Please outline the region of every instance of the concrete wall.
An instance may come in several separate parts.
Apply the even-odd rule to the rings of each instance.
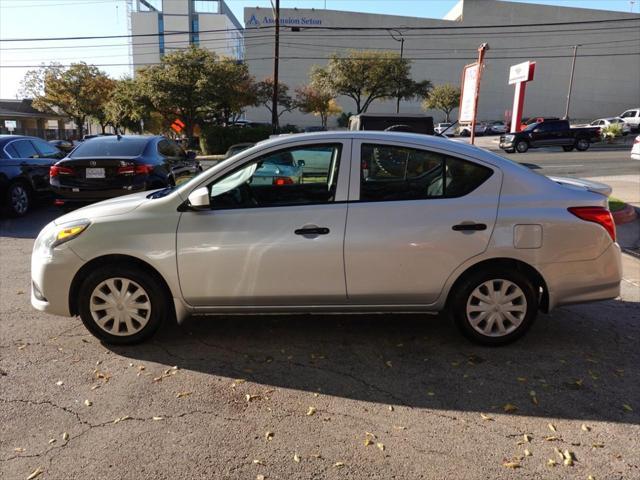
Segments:
[[[160,54],[158,38],[151,36],[145,37],[132,37],[132,52],[133,56],[132,61],[136,69],[143,67],[147,63],[158,63],[160,60]],[[158,34],[158,12],[133,12],[131,21],[133,34]]]
[[[404,31],[405,57],[414,59],[412,75],[415,80],[430,79],[434,84],[449,83],[459,85],[462,68],[476,58],[478,45],[487,41],[491,48],[487,55],[479,106],[479,119],[502,119],[512,106],[514,86],[507,85],[509,66],[528,60],[537,60],[535,80],[528,86],[524,115],[563,116],[570,73],[572,48],[563,45],[586,44],[578,50],[579,55],[594,55],[639,52],[640,30],[626,27],[639,24],[602,24],[556,27],[450,30]],[[400,44],[382,31],[335,31],[314,29],[314,24],[329,27],[423,27],[483,25],[513,25],[529,23],[547,23],[624,18],[640,18],[638,14],[548,6],[490,0],[464,0],[443,20],[307,9],[281,9],[281,18],[291,25],[301,27],[297,33],[288,26],[281,27],[280,79],[292,89],[307,83],[309,70],[314,65],[325,65],[327,57],[336,52],[345,54],[348,48],[361,49],[380,49],[399,52]],[[610,56],[577,57],[570,116],[576,120],[615,115],[640,103],[640,56]],[[272,15],[268,8],[245,8],[245,55],[252,74],[259,80],[272,75],[273,61],[269,57],[273,57],[273,29],[260,29]],[[312,126],[321,122],[315,117],[294,112],[281,116],[281,122]],[[256,121],[267,121],[271,118],[265,108],[248,109],[247,118]],[[369,112],[395,112],[395,101],[374,102]],[[401,102],[401,112],[416,113],[422,111],[418,102]],[[346,112],[356,110],[353,100],[339,97],[338,102]],[[425,6],[419,15],[428,15],[428,2],[416,2],[418,7]],[[609,30],[580,31],[587,28],[614,27]],[[431,111],[437,121],[443,120],[444,114]],[[587,45],[594,42],[613,42],[619,42],[600,45]]]

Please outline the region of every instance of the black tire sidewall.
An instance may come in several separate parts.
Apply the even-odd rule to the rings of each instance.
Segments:
[[[86,328],[101,341],[108,344],[119,345],[136,344],[148,339],[155,333],[166,318],[169,305],[163,288],[159,281],[153,276],[141,269],[129,266],[114,266],[99,267],[88,275],[80,287],[78,294],[78,308],[81,319]],[[132,336],[119,336],[110,334],[99,327],[92,318],[89,307],[90,297],[96,286],[104,280],[115,277],[126,278],[137,283],[146,291],[151,303],[151,316],[144,328]]]
[[[24,216],[28,213],[31,208],[32,201],[32,197],[31,193],[29,189],[26,185],[21,182],[15,182],[10,184],[6,192],[6,207],[9,214],[14,217],[20,217]],[[15,211],[11,201],[12,195],[12,191],[18,187],[22,188],[25,192],[27,197],[27,207],[24,213],[19,213]]]
[[[573,151],[575,147],[573,146],[564,146],[562,147],[565,152],[569,152]]]
[[[583,139],[579,139],[576,141],[575,148],[580,151],[584,151],[588,150],[589,146],[590,146],[589,142]],[[580,142],[583,141],[584,141],[586,146],[582,147],[580,147]]]
[[[538,307],[538,297],[530,280],[522,273],[516,270],[510,271],[506,269],[491,269],[474,272],[460,282],[452,296],[452,300],[449,305],[449,310],[462,333],[473,342],[489,346],[498,346],[510,343],[521,337],[532,325],[537,315]],[[503,279],[515,283],[525,294],[528,308],[524,319],[520,326],[513,332],[503,337],[488,337],[476,331],[467,320],[466,307],[469,296],[478,285],[493,279]]]
[[[521,153],[526,153],[527,149],[528,151],[529,146],[527,142],[523,140],[521,140],[516,143],[515,148],[516,152]],[[524,150],[522,150],[519,148],[517,148],[521,145],[523,145],[525,146]]]

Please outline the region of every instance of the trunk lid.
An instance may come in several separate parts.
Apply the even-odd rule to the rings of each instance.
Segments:
[[[61,169],[57,177],[61,186],[86,189],[95,189],[119,187],[124,187],[132,184],[133,175],[128,175],[123,173],[123,169],[134,164],[135,158],[129,157],[114,158],[110,157],[104,158],[96,157],[86,158],[83,157],[79,158],[65,158],[55,165]]]
[[[602,195],[606,197],[610,196],[612,192],[612,188],[606,184],[589,180],[575,178],[550,176],[548,178],[557,183],[564,186],[588,191]]]

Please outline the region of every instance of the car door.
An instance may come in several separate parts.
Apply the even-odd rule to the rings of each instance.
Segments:
[[[255,306],[343,304],[346,300],[343,252],[344,234],[347,210],[350,140],[332,140],[328,142],[301,143],[260,153],[231,164],[207,186],[211,200],[211,209],[204,211],[185,211],[181,216],[177,233],[178,269],[183,296],[189,304],[197,306]],[[272,166],[286,154],[292,157],[304,169],[300,183]],[[267,183],[258,173],[266,169],[274,172]]]
[[[470,258],[483,252],[487,247],[496,218],[502,173],[496,167],[449,155],[446,151],[380,141],[354,140],[352,150],[352,168],[350,184],[350,198],[359,200],[349,202],[348,219],[345,240],[345,269],[349,302],[356,304],[383,305],[431,304],[437,300],[446,281],[456,268]]]
[[[40,140],[36,139],[24,138],[10,142],[6,145],[5,150],[12,158],[10,161],[18,167],[22,176],[28,179],[35,192],[45,192],[49,190],[49,167],[58,160],[56,159],[49,156],[60,152],[54,147],[49,145],[43,141],[41,142],[50,148],[40,151],[36,146]]]

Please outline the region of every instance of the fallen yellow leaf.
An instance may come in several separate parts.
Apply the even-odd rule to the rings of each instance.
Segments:
[[[296,452],[293,457],[293,460],[297,463],[299,463],[301,459],[299,455]]]
[[[379,442],[377,443],[376,444],[377,448],[382,451],[386,450],[385,449],[385,445],[383,443]]]
[[[259,474],[256,476],[256,480],[265,480],[265,476],[261,474]]]
[[[513,461],[505,461],[507,462],[503,462],[503,466],[508,468],[515,469],[520,468],[521,466],[519,462]]]
[[[58,441],[54,438],[51,439],[47,442],[50,444],[56,443],[54,442]]]
[[[310,406],[306,414],[307,416],[311,416],[315,414],[316,412],[316,408],[312,406]]]
[[[547,464],[549,466],[556,466],[557,464],[557,462],[556,461],[552,459],[548,459]]]
[[[592,448],[604,448],[605,445],[602,443],[594,443],[593,445],[592,443]]]
[[[269,441],[273,439],[274,435],[274,433],[269,431],[268,430],[265,434],[265,439]]]
[[[560,437],[554,436],[548,436],[543,439],[546,441],[559,441],[561,440]]]
[[[551,423],[549,423],[548,426],[549,429],[554,432],[557,432],[556,426]]]
[[[16,447],[18,448],[14,448],[14,452],[18,453],[22,453],[25,452],[25,449],[20,447]]]
[[[363,441],[364,445],[364,446],[368,446],[373,444],[374,443],[371,439],[367,437],[366,439],[365,437],[364,443]]]
[[[84,401],[84,405],[88,407],[92,406],[93,404],[93,402],[87,399]]]
[[[192,392],[180,392],[176,394],[176,398],[182,398],[188,396],[192,394]]]
[[[626,404],[623,404],[623,409],[627,411],[632,412],[633,410],[633,409],[630,405]]]
[[[493,421],[493,418],[488,415],[484,414],[485,413],[480,413],[481,418],[486,421]]]
[[[392,362],[389,360],[385,362],[386,366],[390,368],[392,368]]]
[[[582,424],[581,426],[581,430],[587,432],[588,432],[592,429],[590,427],[585,424]]]
[[[527,457],[532,456],[532,452],[531,454],[530,450],[526,449],[524,451],[524,456]]]
[[[258,459],[254,459],[253,462],[254,464],[263,465],[264,465],[264,462],[263,461]]]
[[[563,462],[565,466],[573,466],[573,463],[574,465],[573,459],[569,458],[565,458]]]
[[[523,437],[524,441],[528,443],[531,441],[532,437],[530,435],[526,434],[524,434]]]
[[[69,434],[67,432],[63,432],[62,437],[62,438],[64,441],[68,441],[69,439]]]
[[[32,480],[42,474],[44,471],[42,468],[38,467],[27,477],[27,480]]]
[[[336,462],[334,465],[334,467],[340,468],[344,466],[345,464],[342,462]]]
[[[152,420],[157,421],[163,420],[165,418],[161,416],[154,416],[153,415]]]

